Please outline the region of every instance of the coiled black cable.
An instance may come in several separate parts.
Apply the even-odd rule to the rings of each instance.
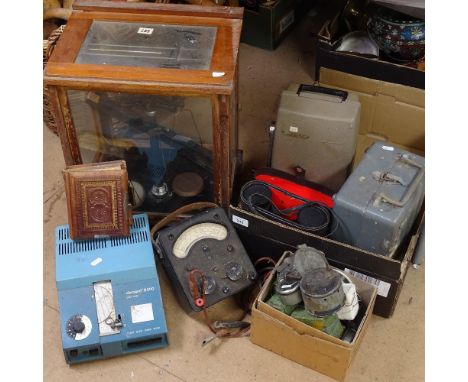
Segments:
[[[317,234],[317,235],[326,237],[332,235],[337,229],[339,225],[339,221],[331,208],[324,203],[319,201],[310,201],[272,184],[257,180],[252,180],[243,185],[240,195],[241,201],[245,208],[256,214],[266,217],[292,227]],[[302,202],[303,204],[287,209],[280,209],[274,204],[270,196],[258,192],[254,192],[247,195],[246,189],[253,186],[262,186],[279,191],[284,195]],[[315,225],[305,225],[287,218],[291,214],[296,213],[298,214],[307,208],[313,209],[318,221],[323,223]],[[268,209],[262,206],[270,206]],[[330,228],[334,225],[333,229]]]

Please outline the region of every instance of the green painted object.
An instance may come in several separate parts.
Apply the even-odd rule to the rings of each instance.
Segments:
[[[267,304],[276,309],[288,315],[292,315],[291,314],[296,308],[296,306],[286,305],[282,302],[279,294],[275,293],[266,301]]]
[[[345,328],[344,327],[339,319],[336,314],[331,315],[326,317],[318,317],[311,314],[306,309],[302,307],[298,307],[291,313],[291,317],[293,317],[302,322],[306,324],[322,331],[337,338],[341,338]]]
[[[313,315],[304,308],[303,303],[297,306],[285,305],[282,301],[279,294],[274,292],[266,302],[270,306],[306,324],[337,338],[341,338],[345,329],[336,314],[324,317],[318,317]]]

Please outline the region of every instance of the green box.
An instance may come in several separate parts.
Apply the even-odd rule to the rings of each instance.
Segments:
[[[315,0],[278,0],[271,6],[259,4],[258,11],[254,11],[246,8],[244,9],[243,28],[240,41],[260,48],[274,50],[294,26],[307,12],[315,3]]]

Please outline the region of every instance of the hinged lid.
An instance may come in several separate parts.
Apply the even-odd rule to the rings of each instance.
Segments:
[[[156,86],[160,92],[173,92],[176,88],[178,93],[197,94],[203,93],[228,94],[232,91],[237,60],[243,12],[242,8],[189,6],[176,4],[130,3],[117,3],[105,1],[76,1],[67,26],[45,68],[44,77],[46,84],[81,88],[98,87],[103,90],[138,92],[144,91],[153,92]]]
[[[102,21],[96,20],[91,23],[87,36],[80,49],[75,64],[87,64],[146,67],[203,70],[208,70],[210,66],[217,28],[212,26],[191,26],[133,22]]]

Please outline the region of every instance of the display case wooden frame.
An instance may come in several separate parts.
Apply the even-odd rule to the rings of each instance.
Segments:
[[[230,7],[207,7],[187,5],[143,3],[120,3],[101,1],[77,1],[74,5],[74,10],[68,22],[67,26],[46,66],[44,73],[44,81],[49,90],[51,106],[56,119],[66,165],[79,164],[83,162],[67,96],[67,90],[89,90],[170,96],[205,96],[211,99],[213,139],[213,187],[214,201],[227,209],[230,200],[234,173],[234,153],[237,148],[237,132],[238,72],[237,61],[242,21],[243,9]],[[209,70],[195,70],[74,63],[93,20],[134,22],[196,26],[215,26],[217,31]]]

